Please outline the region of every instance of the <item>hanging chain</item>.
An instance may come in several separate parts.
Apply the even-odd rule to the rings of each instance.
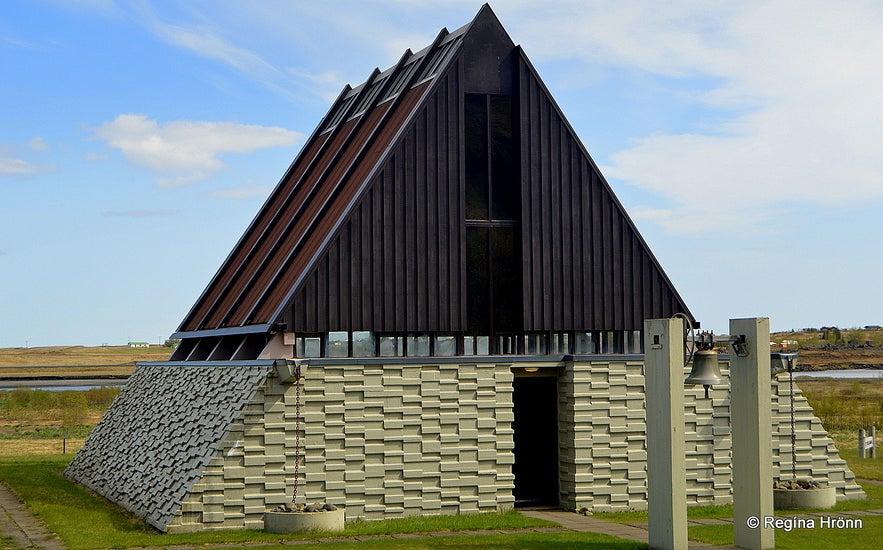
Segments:
[[[300,433],[301,417],[301,378],[300,365],[296,365],[295,369],[295,411],[296,415],[295,422],[295,445],[294,456],[295,460],[294,471],[294,478],[292,498],[292,505],[296,500],[298,491],[301,449]]]
[[[789,363],[788,368],[788,383],[790,387],[791,401],[791,477],[797,482],[797,435],[794,431],[794,367],[793,369]]]

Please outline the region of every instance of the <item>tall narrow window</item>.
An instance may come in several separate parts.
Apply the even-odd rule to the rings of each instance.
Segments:
[[[489,353],[514,353],[512,342],[518,341],[513,336],[522,332],[523,320],[521,293],[521,191],[515,118],[512,97],[468,94],[465,98],[466,253],[467,331],[471,336],[488,335],[490,344]]]
[[[489,154],[488,147],[488,133],[487,96],[468,94],[465,100],[465,164],[466,220],[490,220],[488,184],[488,163]]]

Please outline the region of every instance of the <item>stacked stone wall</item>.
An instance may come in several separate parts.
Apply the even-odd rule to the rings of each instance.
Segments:
[[[513,489],[512,371],[509,364],[349,364],[309,367],[303,372],[300,471],[298,503],[324,502],[345,508],[347,518],[379,519],[410,516],[487,512],[510,509],[514,504]],[[184,531],[202,528],[261,528],[263,511],[290,500],[294,481],[296,408],[294,384],[283,384],[272,374],[242,414],[181,507],[168,530]]]
[[[647,508],[646,415],[642,359],[634,358],[588,357],[560,363],[445,362],[440,364],[393,361],[323,360],[307,367],[301,380],[300,453],[296,453],[296,384],[281,382],[271,365],[150,365],[139,367],[65,474],[168,532],[229,528],[262,528],[264,511],[291,500],[296,462],[300,473],[298,502],[323,502],[345,507],[348,520],[497,511],[514,507],[513,371],[525,374],[524,366],[558,378],[559,462],[560,503],[564,508],[609,511]],[[716,386],[706,400],[702,388],[685,388],[685,438],[688,502],[692,504],[732,503],[731,449],[729,396],[726,383]],[[860,498],[864,494],[799,390],[795,388],[798,476],[823,480],[837,488],[838,499]],[[785,376],[772,383],[774,476],[789,479],[791,474],[790,399]]]
[[[597,511],[615,511],[647,508],[646,449],[646,412],[642,361],[620,361],[576,360],[563,367],[559,377],[559,421],[561,504],[574,510],[584,507]],[[702,387],[685,388],[685,449],[688,505],[720,505],[732,503],[732,443],[730,427],[729,366],[725,362],[721,368],[724,382],[710,390],[707,400]],[[795,408],[797,443],[797,473],[799,478],[811,478],[836,487],[838,500],[863,498],[864,494],[824,428],[795,383]],[[790,394],[786,376],[772,380],[772,438],[774,479],[791,479]]]

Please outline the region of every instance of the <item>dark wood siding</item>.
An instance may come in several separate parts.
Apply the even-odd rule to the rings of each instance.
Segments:
[[[528,331],[641,330],[645,318],[667,317],[677,312],[690,313],[642,238],[526,58],[521,56],[518,70],[521,137],[523,294],[524,329]]]
[[[577,331],[641,329],[644,320],[688,310],[521,50],[515,47],[490,11],[482,9],[474,25],[448,34],[443,30],[432,46],[415,54],[407,51],[398,65],[383,73],[376,70],[362,87],[346,88],[234,249],[178,330],[184,333],[253,326],[265,331],[281,320],[293,331],[371,330],[377,332],[463,332],[467,330],[466,222],[466,95],[486,94],[489,106],[514,105],[517,120],[506,141],[489,139],[490,159],[503,158],[497,165],[488,160],[489,172],[513,175],[487,179],[491,188],[500,180],[516,182],[501,198],[516,197],[503,219],[469,219],[470,229],[501,224],[511,229],[492,257],[512,256],[516,274],[502,278],[515,288],[500,292],[517,305],[504,316],[515,321],[505,331]],[[441,51],[451,53],[433,75],[430,61]],[[404,93],[384,95],[400,85]],[[432,75],[419,84],[416,75]],[[358,104],[361,114],[349,112]]]
[[[454,66],[440,82],[411,121],[379,172],[375,173],[368,186],[312,269],[296,291],[284,319],[294,331],[364,330],[398,332],[431,331],[450,332],[462,330],[464,318],[462,307],[462,238],[464,215],[461,194],[459,134],[461,102],[458,67]],[[335,289],[326,296],[322,288]]]

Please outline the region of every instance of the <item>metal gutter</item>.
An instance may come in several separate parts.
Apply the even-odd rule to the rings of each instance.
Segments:
[[[196,338],[211,337],[218,337],[248,334],[263,333],[269,333],[273,325],[271,322],[261,324],[227,327],[215,329],[176,332],[171,335],[172,339]]]

